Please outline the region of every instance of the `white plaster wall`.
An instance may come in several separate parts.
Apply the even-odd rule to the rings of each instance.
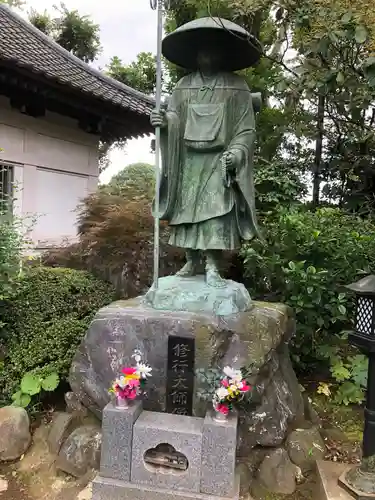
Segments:
[[[76,121],[51,113],[42,118],[32,118],[12,109],[7,98],[0,96],[0,146],[4,151],[0,152],[0,161],[14,165],[15,182],[17,187],[15,208],[16,214],[24,217],[29,226],[33,218],[32,228],[29,233],[36,248],[44,248],[58,245],[66,241],[74,241],[76,237],[76,215],[75,210],[81,199],[91,192],[95,191],[98,180],[98,138],[86,133],[78,128]]]

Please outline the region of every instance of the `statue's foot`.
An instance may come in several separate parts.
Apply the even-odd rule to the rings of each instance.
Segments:
[[[206,272],[206,281],[207,285],[212,287],[219,288],[223,288],[227,286],[226,281],[226,280],[221,277],[217,269],[215,268],[208,268]]]
[[[187,261],[186,263],[181,270],[176,273],[176,276],[181,277],[191,277],[197,275],[197,267],[195,263],[191,261]]]

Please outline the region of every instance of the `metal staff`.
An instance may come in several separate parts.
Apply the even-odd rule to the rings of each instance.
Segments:
[[[156,181],[156,185],[154,207],[154,267],[153,284],[155,289],[158,289],[159,271],[159,227],[160,223],[159,214],[159,197],[160,175],[160,127],[155,128],[155,159]],[[153,10],[157,10],[157,48],[156,71],[156,111],[160,112],[161,108],[162,76],[162,47],[163,25],[163,8],[168,9],[170,5],[170,0],[150,0],[150,5]]]

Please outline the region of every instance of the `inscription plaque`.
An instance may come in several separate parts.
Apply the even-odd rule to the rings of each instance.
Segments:
[[[195,348],[195,342],[193,338],[187,337],[178,337],[170,336],[168,340],[168,365],[167,388],[167,412],[175,414],[192,416],[193,397],[194,387],[194,370]]]

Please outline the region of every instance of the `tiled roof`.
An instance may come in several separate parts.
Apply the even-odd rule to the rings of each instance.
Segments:
[[[6,61],[35,73],[55,82],[69,87],[97,100],[131,111],[139,115],[148,115],[154,106],[154,99],[108,77],[94,69],[64,49],[54,41],[4,5],[0,5],[0,60]]]

